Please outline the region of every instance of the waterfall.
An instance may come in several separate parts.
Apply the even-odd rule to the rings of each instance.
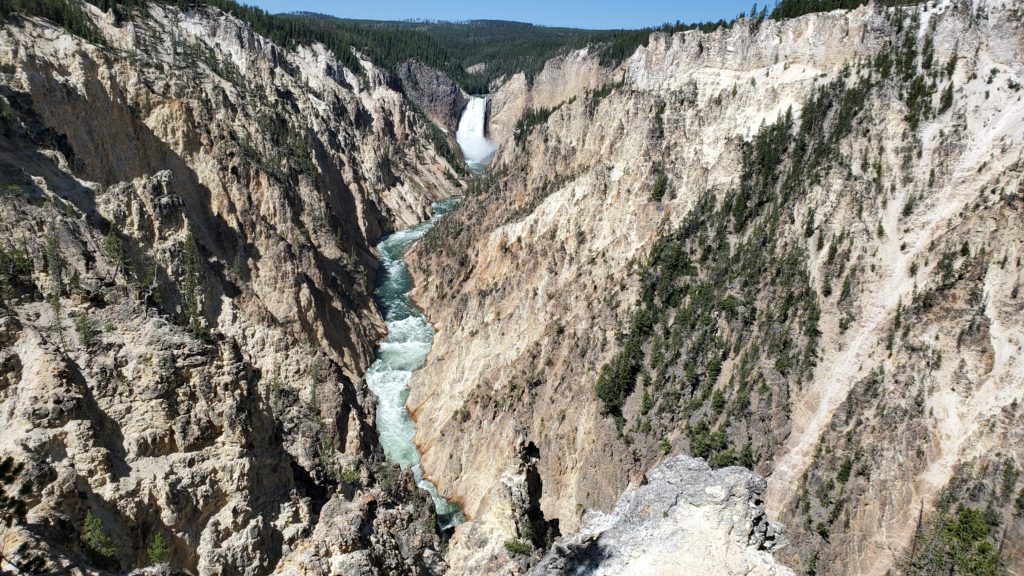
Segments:
[[[497,149],[497,145],[491,142],[486,135],[487,97],[473,96],[464,110],[460,120],[456,135],[456,139],[470,167],[477,170],[482,170],[491,159]]]

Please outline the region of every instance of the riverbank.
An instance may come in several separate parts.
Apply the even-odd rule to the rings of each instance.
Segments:
[[[375,292],[375,298],[387,324],[388,334],[378,347],[376,359],[366,373],[365,380],[378,401],[377,414],[377,425],[380,442],[389,461],[405,469],[412,469],[417,484],[431,495],[434,502],[439,524],[443,530],[465,521],[459,506],[441,497],[432,483],[424,478],[420,464],[420,454],[413,442],[415,426],[405,406],[409,393],[408,384],[413,372],[422,366],[433,342],[434,330],[422,312],[418,310],[409,297],[413,287],[412,278],[403,259],[410,247],[421,238],[455,207],[460,197],[453,197],[434,203],[431,219],[419,225],[395,233],[383,239],[378,245],[383,274],[381,283]]]

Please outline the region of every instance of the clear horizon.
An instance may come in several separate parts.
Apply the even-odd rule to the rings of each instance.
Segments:
[[[680,21],[690,23],[732,18],[741,12],[750,12],[753,3],[743,0],[725,0],[713,3],[685,0],[678,2],[668,2],[664,0],[637,0],[627,3],[604,0],[570,0],[556,3],[533,0],[505,3],[487,3],[464,0],[446,0],[427,3],[410,0],[391,0],[373,3],[340,3],[321,0],[241,0],[273,13],[315,12],[343,18],[379,20],[430,20],[459,21],[487,19],[516,21],[546,26],[595,29],[634,28],[654,27],[669,22]]]

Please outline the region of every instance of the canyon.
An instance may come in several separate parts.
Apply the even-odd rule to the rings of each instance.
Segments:
[[[930,525],[921,518],[942,501],[979,502],[997,515],[1004,561],[1019,567],[1021,520],[1014,502],[1020,458],[1020,277],[1021,55],[1019,6],[942,1],[894,11],[877,5],[780,21],[740,22],[728,30],[658,34],[616,69],[602,69],[599,58],[584,51],[550,63],[529,89],[515,77],[492,94],[492,130],[502,144],[486,188],[413,250],[414,298],[435,324],[438,335],[424,368],[412,377],[410,400],[425,473],[445,496],[460,498],[470,522],[457,528],[447,555],[457,573],[501,573],[504,539],[537,532],[523,517],[541,517],[566,533],[580,529],[587,509],[610,510],[625,488],[637,485],[668,452],[698,453],[724,464],[744,463],[767,477],[766,507],[791,542],[775,555],[797,571],[837,574],[883,574],[896,569]],[[786,188],[771,188],[744,230],[737,205],[763,162],[801,161],[754,157],[782,147],[771,129],[809,135],[800,143],[825,149],[787,204],[780,204]],[[650,264],[667,251],[683,267],[716,275],[657,301],[680,306],[664,320],[632,351],[638,308],[667,272]],[[627,353],[652,359],[634,369],[635,386],[615,415],[594,396],[607,364],[615,367]],[[536,510],[523,510],[506,485],[532,444],[539,485]],[[930,86],[925,95],[931,115],[921,119],[906,103],[915,79]],[[518,106],[540,113],[535,125],[503,121]],[[694,317],[696,300],[720,285],[707,317]],[[886,71],[886,54],[910,54],[905,72]],[[819,125],[801,124],[807,105],[822,117]],[[693,239],[668,243],[681,228]],[[708,264],[714,258],[730,263],[721,271]]]
[[[24,499],[0,548],[2,570],[85,573],[326,574],[1024,574],[1024,428],[1024,302],[1020,294],[1024,240],[1024,6],[1008,0],[940,0],[897,7],[875,4],[778,20],[756,15],[716,27],[656,30],[618,60],[598,41],[491,80],[488,94],[471,94],[426,54],[394,64],[374,61],[372,47],[340,55],[330,36],[285,37],[233,4],[72,3],[74,19],[9,14],[0,34],[0,455],[18,463],[3,489]]]
[[[373,396],[361,379],[386,328],[370,295],[379,273],[371,248],[383,234],[423,221],[433,201],[449,196],[455,171],[427,140],[428,124],[369,62],[361,75],[343,67],[321,46],[284,51],[238,20],[210,7],[186,12],[154,3],[145,18],[122,22],[88,4],[82,6],[105,40],[94,44],[38,18],[6,25],[0,34],[0,60],[3,66],[4,262],[27,261],[26,270],[4,277],[3,451],[26,463],[22,477],[42,489],[29,500],[28,529],[5,533],[5,551],[29,542],[56,569],[81,569],[83,553],[101,570],[146,566],[147,547],[162,541],[175,568],[201,573],[263,574],[298,563],[314,574],[318,567],[302,559],[311,554],[364,573],[407,566],[443,566],[431,506],[407,476],[386,464],[377,440]],[[77,533],[90,517],[98,518],[111,545],[88,550]]]

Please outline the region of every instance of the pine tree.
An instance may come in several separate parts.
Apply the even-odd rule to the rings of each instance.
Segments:
[[[169,554],[169,548],[162,534],[158,532],[150,545],[147,549],[147,554],[151,564],[160,564],[167,561]]]
[[[110,537],[106,534],[102,521],[89,510],[86,515],[82,528],[81,541],[85,551],[90,560],[99,567],[112,568],[119,564],[116,555],[116,550]]]
[[[199,340],[205,340],[210,336],[203,321],[203,314],[205,303],[205,294],[202,286],[201,263],[198,247],[193,234],[189,232],[185,241],[182,256],[183,272],[181,294],[184,313],[190,335]]]

